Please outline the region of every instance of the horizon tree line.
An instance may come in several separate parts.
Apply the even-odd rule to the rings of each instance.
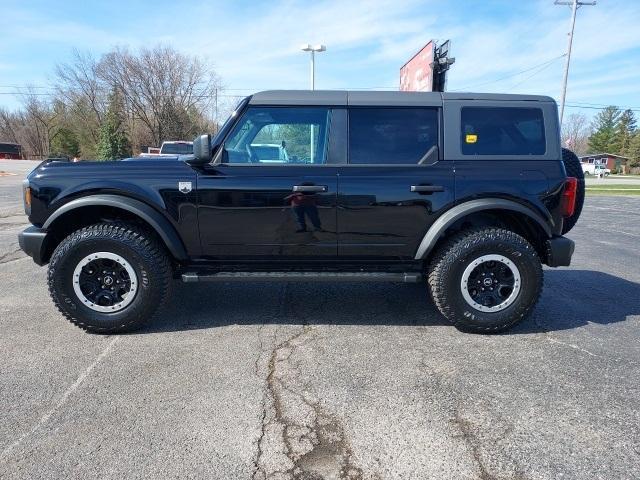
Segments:
[[[140,153],[143,146],[159,146],[164,140],[191,140],[200,133],[215,132],[217,128],[216,108],[221,82],[216,72],[197,57],[183,54],[168,46],[159,45],[133,52],[126,48],[117,47],[97,58],[90,54],[74,51],[71,62],[57,64],[49,95],[31,90],[21,95],[22,107],[14,111],[0,107],[0,141],[19,143],[28,158],[43,158],[62,155],[70,157],[104,159],[121,158]]]

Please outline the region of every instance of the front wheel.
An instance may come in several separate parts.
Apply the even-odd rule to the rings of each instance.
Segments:
[[[533,309],[541,293],[543,279],[541,262],[534,248],[522,237],[511,231],[498,228],[481,228],[467,230],[451,238],[436,254],[429,268],[428,278],[429,288],[434,302],[439,311],[460,330],[479,333],[495,333],[506,330],[521,320]]]
[[[124,224],[97,224],[77,230],[59,244],[52,256],[48,271],[49,290],[54,303],[64,316],[76,325],[88,331],[98,333],[117,333],[134,330],[144,325],[162,306],[167,298],[171,277],[171,270],[168,257],[163,247],[152,234],[138,227]]]

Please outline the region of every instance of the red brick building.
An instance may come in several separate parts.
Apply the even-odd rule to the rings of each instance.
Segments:
[[[629,158],[607,153],[602,153],[600,154],[592,154],[579,157],[581,162],[582,163],[600,165],[604,165],[613,172],[615,170],[619,170],[621,166],[626,165]]]

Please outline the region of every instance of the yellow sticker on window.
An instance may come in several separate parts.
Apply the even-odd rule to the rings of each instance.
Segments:
[[[467,134],[466,137],[466,143],[471,144],[476,143],[477,141],[477,135],[475,134]]]

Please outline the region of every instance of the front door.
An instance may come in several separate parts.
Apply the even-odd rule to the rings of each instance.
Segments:
[[[439,109],[434,107],[351,107],[349,111],[349,164],[339,167],[338,222],[339,230],[339,255],[342,259],[371,257],[375,259],[404,260],[413,259],[420,243],[427,230],[443,210],[452,205],[454,198],[454,175],[452,162],[442,161],[440,157]]]
[[[272,256],[276,259],[337,256],[336,210],[337,188],[337,168],[328,163],[328,149],[330,109],[322,107],[254,107],[249,106],[223,143],[220,162],[205,166],[198,177],[199,225],[202,249],[205,256],[217,258],[244,258]]]

